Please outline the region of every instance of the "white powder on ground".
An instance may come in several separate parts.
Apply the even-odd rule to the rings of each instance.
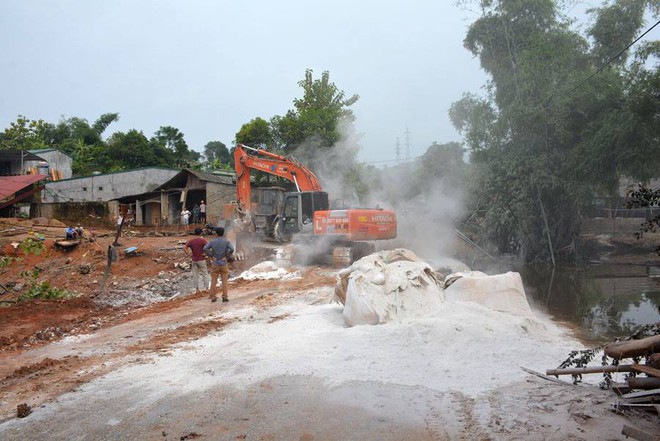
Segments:
[[[296,279],[301,277],[301,271],[294,271],[278,266],[275,262],[269,261],[264,261],[241,273],[237,278],[248,280],[274,280],[272,279],[289,280]]]
[[[344,323],[341,304],[312,305],[296,302],[277,307],[260,318],[251,307],[234,313],[245,318],[214,335],[199,340],[190,348],[174,350],[171,357],[158,359],[152,365],[137,365],[115,372],[100,380],[100,387],[117,387],[111,383],[131,384],[140,389],[140,396],[148,401],[168,392],[181,393],[204,390],[215,385],[224,385],[241,388],[276,376],[299,375],[324,379],[329,386],[337,386],[350,381],[373,381],[412,386],[420,385],[440,391],[454,390],[473,396],[502,385],[517,381],[526,375],[519,365],[541,372],[553,368],[572,350],[582,346],[552,324],[495,311],[473,303],[442,303],[433,316],[394,322],[376,326],[365,325],[349,328]],[[269,317],[290,314],[286,319],[268,322]],[[330,297],[333,291],[329,288],[314,294]],[[158,379],[167,379],[165,390]]]

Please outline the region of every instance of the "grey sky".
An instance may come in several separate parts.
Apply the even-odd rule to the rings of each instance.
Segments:
[[[405,129],[410,129],[410,155],[419,156],[434,140],[441,143],[460,140],[448,119],[448,107],[466,91],[478,92],[486,79],[477,62],[462,46],[467,27],[476,16],[458,8],[453,0],[363,1],[257,0],[253,1],[167,0],[3,0],[0,4],[0,46],[2,50],[0,130],[20,115],[55,123],[63,117],[85,117],[90,123],[103,113],[119,112],[121,120],[109,127],[105,135],[136,128],[149,137],[161,126],[170,125],[182,130],[190,147],[201,152],[208,141],[219,140],[230,146],[241,125],[258,116],[268,119],[285,113],[302,93],[297,84],[307,68],[313,68],[316,78],[327,69],[333,82],[349,96],[358,93],[361,98],[354,107],[357,130],[363,134],[359,158],[365,161],[394,160],[397,136],[405,153]]]

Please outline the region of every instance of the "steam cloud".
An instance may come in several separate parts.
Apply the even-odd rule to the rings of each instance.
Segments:
[[[353,124],[347,120],[339,123],[340,139],[331,149],[315,148],[313,140],[302,148],[296,156],[316,173],[324,189],[329,195],[331,201],[339,199],[349,207],[372,208],[379,207],[393,210],[397,214],[398,226],[397,239],[376,242],[377,249],[405,248],[410,249],[423,258],[434,261],[441,261],[455,252],[457,223],[464,213],[463,202],[463,188],[452,188],[451,180],[440,177],[424,180],[420,173],[420,158],[415,162],[379,169],[358,163],[356,158],[359,148],[360,135],[356,133]],[[367,197],[359,198],[355,186],[356,181],[365,186]],[[307,157],[310,151],[315,153],[313,157]]]

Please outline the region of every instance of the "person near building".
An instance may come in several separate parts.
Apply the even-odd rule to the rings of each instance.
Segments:
[[[192,223],[194,224],[198,224],[199,220],[200,209],[198,204],[196,202],[192,210]]]
[[[210,298],[212,302],[218,301],[217,292],[218,278],[222,284],[222,302],[228,302],[228,286],[229,270],[227,264],[234,251],[234,247],[224,236],[224,228],[220,227],[215,229],[217,237],[206,244],[203,249],[204,253],[210,257],[212,261],[211,266],[211,291]]]
[[[66,239],[67,240],[74,240],[78,238],[78,234],[74,228],[70,226],[67,226],[65,231]]]
[[[204,225],[206,224],[206,213],[207,207],[204,201],[205,200],[201,200],[200,207],[199,205],[200,213],[199,215],[200,217],[199,221]]]
[[[183,251],[192,258],[192,271],[193,283],[195,288],[195,292],[205,292],[209,290],[211,280],[208,270],[206,261],[206,257],[204,252],[204,248],[208,242],[206,240],[203,236],[203,229],[199,227],[194,229],[194,233],[197,237],[188,241],[184,246]],[[200,283],[200,277],[201,279],[201,286]]]
[[[190,211],[188,211],[186,207],[184,207],[181,213],[181,224],[184,228],[188,226],[189,222],[190,215]]]

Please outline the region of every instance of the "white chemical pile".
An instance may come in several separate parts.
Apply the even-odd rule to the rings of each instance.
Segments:
[[[270,261],[264,261],[241,273],[238,277],[239,278],[247,280],[271,280],[275,279],[282,280],[287,280],[300,278],[300,271],[290,271],[289,269],[279,266],[276,262]]]
[[[339,272],[335,295],[337,300],[345,305],[343,316],[349,326],[369,324],[373,325],[416,318],[429,317],[444,313],[442,305],[445,301],[452,303],[461,302],[469,302],[484,306],[492,310],[530,319],[530,326],[534,326],[536,319],[526,299],[523,284],[519,274],[511,272],[504,274],[489,276],[480,272],[456,272],[445,276],[434,271],[430,265],[420,260],[411,250],[397,249],[378,252],[359,260],[349,267]]]

